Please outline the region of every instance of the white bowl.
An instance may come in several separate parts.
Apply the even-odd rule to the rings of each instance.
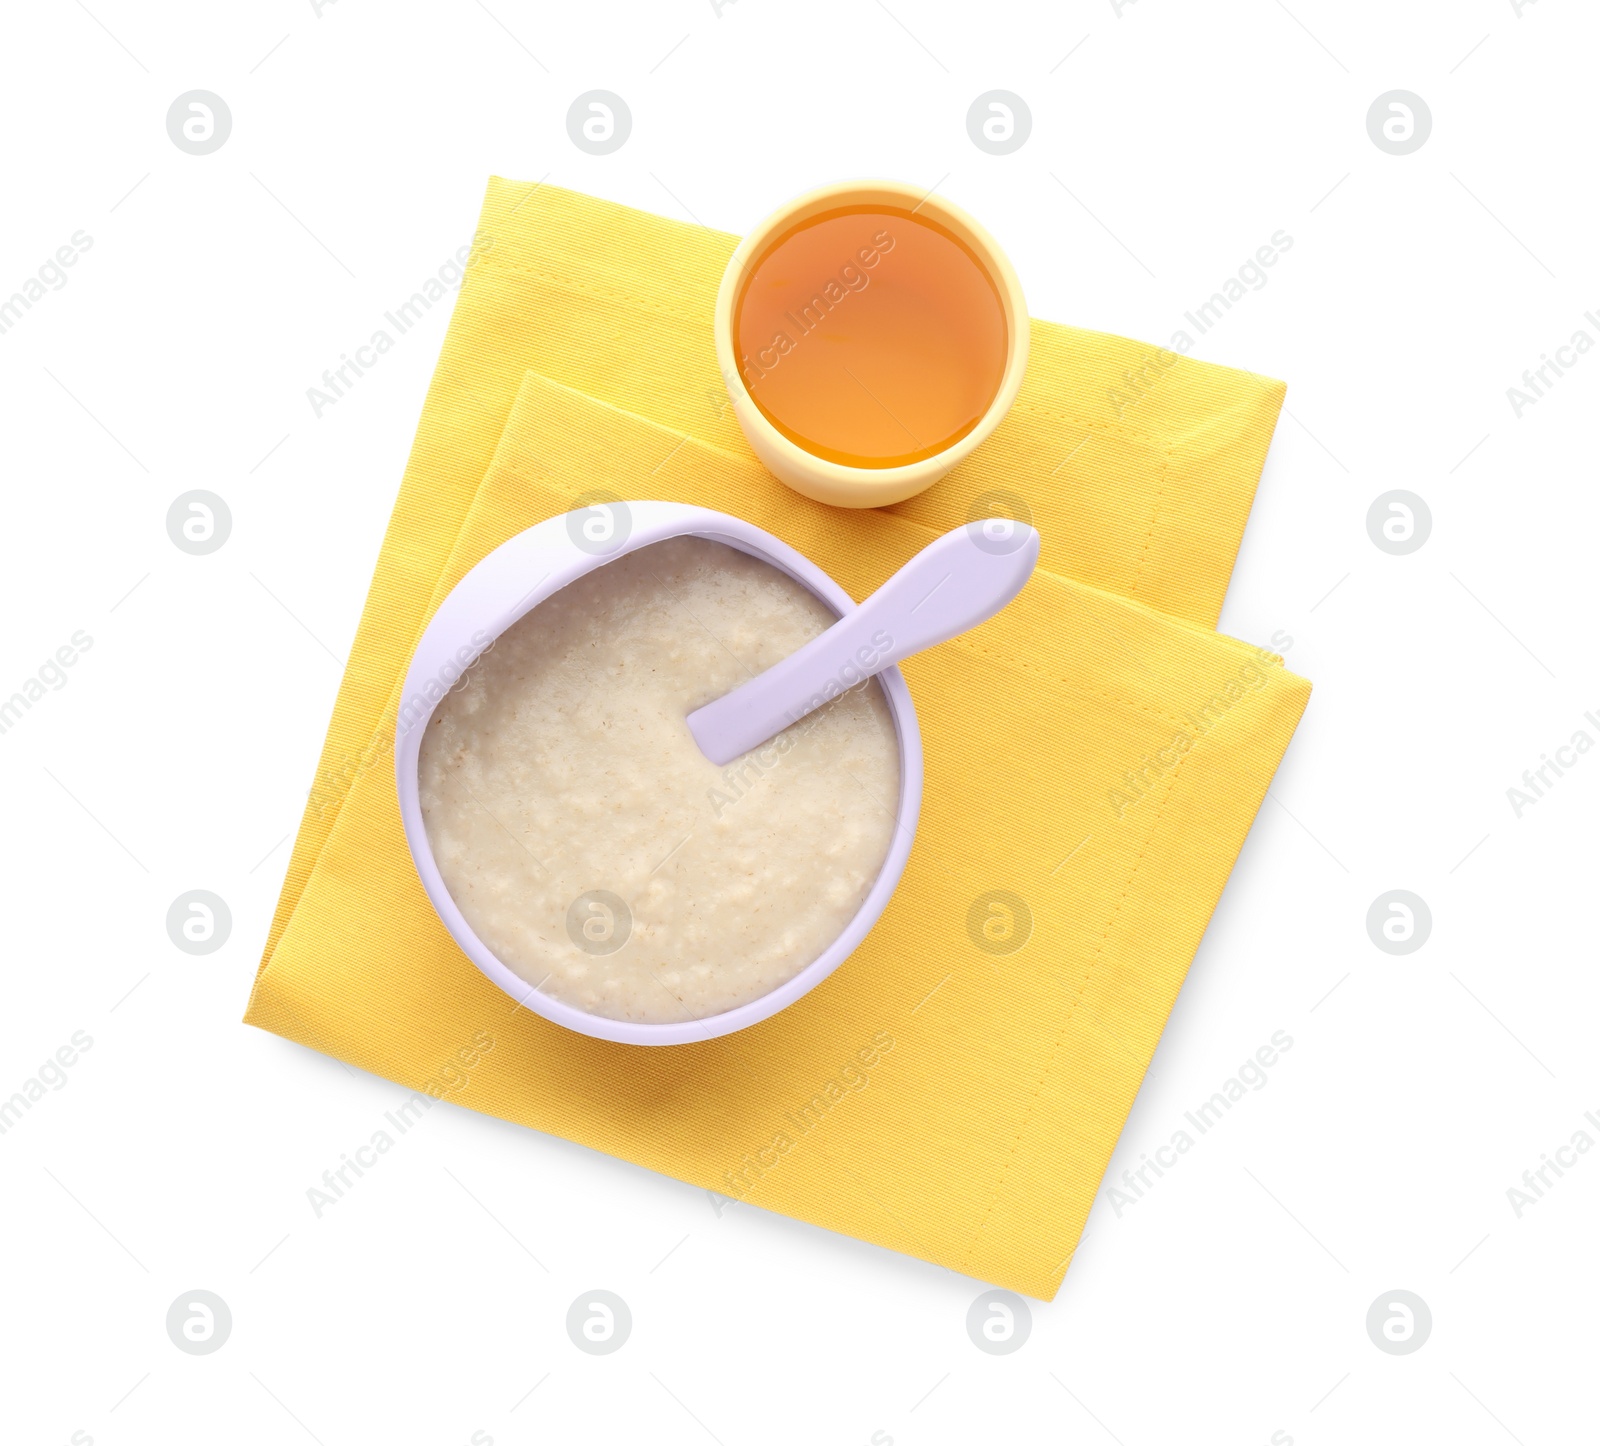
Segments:
[[[437,704],[498,635],[560,589],[626,553],[672,537],[690,535],[718,541],[770,563],[805,586],[841,616],[857,605],[832,578],[801,554],[762,529],[725,513],[668,502],[633,501],[597,504],[544,521],[507,540],[471,569],[446,596],[418,642],[407,674],[396,729],[397,789],[406,839],[424,889],[448,932],[483,974],[530,1011],[579,1033],[616,1042],[652,1045],[690,1043],[724,1035],[765,1020],[812,989],[836,969],[863,940],[887,904],[907,862],[920,810],[923,776],[920,735],[910,693],[897,666],[878,673],[896,728],[901,768],[895,827],[886,859],[863,904],[833,944],[785,984],[740,1007],[702,1019],[660,1024],[635,1023],[594,1015],[539,992],[498,959],[469,926],[443,882],[428,839],[420,804],[418,766],[423,731]]]

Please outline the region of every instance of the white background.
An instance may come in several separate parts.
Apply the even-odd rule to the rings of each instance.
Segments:
[[[1600,710],[1594,651],[1594,354],[1517,418],[1505,394],[1597,306],[1593,13],[1575,0],[1323,1],[1072,0],[1048,6],[780,0],[539,7],[524,0],[222,4],[52,0],[6,12],[1,296],[83,229],[94,245],[0,342],[5,494],[0,694],[9,695],[79,628],[94,646],[0,742],[8,1004],[0,1013],[0,1096],[82,1029],[94,1045],[1,1141],[0,1436],[10,1443],[613,1441],[1263,1443],[1593,1440],[1600,1151],[1586,1156],[1518,1219],[1505,1193],[1598,1110],[1592,822],[1600,754],[1590,754],[1518,818],[1505,790]],[[319,420],[305,390],[469,238],[488,173],[567,186],[735,232],[815,183],[881,173],[939,189],[992,228],[1015,260],[1035,315],[1160,342],[1279,228],[1294,247],[1195,350],[1291,384],[1222,622],[1257,643],[1281,628],[1316,693],[1203,944],[1110,1170],[1135,1166],[1276,1029],[1295,1039],[1267,1083],[1120,1216],[1101,1194],[1063,1289],[1013,1355],[975,1350],[963,1322],[981,1283],[807,1227],[451,1106],[439,1107],[339,1204],[315,1219],[305,1190],[378,1126],[400,1090],[239,1023],[333,699],[447,316],[439,307]],[[581,1355],[564,1333],[567,1304],[595,1286],[629,1301],[634,1334],[614,1356]],[[234,533],[219,553],[193,558],[167,540],[166,508],[191,487],[225,497]],[[586,156],[567,139],[567,105],[595,87],[627,99],[634,132],[613,156]],[[163,1326],[169,1303],[198,1287],[228,1301],[233,1334],[215,1355],[180,1353]],[[195,887],[222,895],[234,919],[224,948],[193,958],[168,942],[166,908]],[[1393,487],[1425,497],[1434,526],[1420,551],[1391,557],[1367,538],[1367,507]],[[1034,128],[1020,151],[994,158],[967,138],[968,104],[997,87],[1024,97]],[[1395,887],[1422,895],[1434,919],[1425,947],[1394,958],[1367,938],[1368,905]],[[221,94],[234,118],[226,145],[196,158],[168,140],[167,107],[192,88]],[[1429,1303],[1433,1333],[1415,1354],[1384,1354],[1366,1335],[1368,1305],[1398,1287]],[[1367,107],[1393,88],[1422,95],[1434,119],[1426,145],[1397,158],[1368,139]]]

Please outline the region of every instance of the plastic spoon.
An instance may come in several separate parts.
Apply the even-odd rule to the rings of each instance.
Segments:
[[[721,766],[755,748],[848,688],[922,650],[951,639],[994,616],[1022,590],[1037,561],[1041,539],[1032,527],[1005,519],[994,519],[960,526],[928,545],[855,609],[790,656],[720,698],[688,714],[687,725],[706,758]]]

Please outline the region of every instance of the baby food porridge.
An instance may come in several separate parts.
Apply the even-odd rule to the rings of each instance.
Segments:
[[[847,692],[724,769],[704,758],[685,724],[686,715],[784,658],[837,620],[828,605],[774,566],[718,542],[685,536],[647,546],[595,570],[549,598],[505,632],[434,711],[420,749],[420,797],[428,837],[445,886],[480,940],[531,987],[594,1015],[653,1024],[705,1018],[756,999],[789,980],[822,953],[858,911],[887,857],[899,798],[899,752],[892,715],[876,679]]]

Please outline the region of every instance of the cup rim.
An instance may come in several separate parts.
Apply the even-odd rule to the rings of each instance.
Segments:
[[[775,209],[743,237],[724,270],[714,306],[713,329],[717,361],[740,424],[763,460],[776,459],[785,482],[789,472],[804,482],[800,489],[815,499],[843,506],[879,506],[906,499],[925,489],[966,457],[990,435],[1015,402],[1026,369],[1030,339],[1029,317],[1021,284],[1007,256],[987,230],[964,210],[934,193],[900,182],[878,179],[839,182],[811,190]],[[896,467],[867,468],[838,463],[809,452],[778,430],[757,407],[739,368],[733,333],[733,318],[747,267],[775,235],[814,215],[849,204],[882,204],[927,214],[957,234],[978,255],[1000,295],[1008,329],[1007,360],[998,391],[976,426],[965,436],[933,456]]]
[[[438,702],[489,645],[529,611],[578,578],[637,549],[675,536],[692,535],[721,541],[770,562],[809,589],[843,617],[858,605],[826,571],[767,531],[723,512],[670,502],[626,501],[629,531],[617,548],[599,555],[579,547],[567,519],[590,514],[592,506],[550,518],[509,538],[464,575],[443,599],[415,647],[397,710],[395,757],[399,809],[410,856],[434,910],[459,947],[485,976],[527,1009],[574,1032],[619,1043],[661,1045],[702,1042],[750,1027],[776,1014],[825,980],[862,942],[891,899],[908,860],[920,811],[923,787],[923,759],[919,727],[909,689],[897,665],[878,673],[894,721],[900,757],[900,793],[888,853],[864,901],[834,941],[786,983],[743,1005],[702,1019],[653,1024],[596,1016],[542,993],[503,963],[477,935],[450,896],[434,857],[422,815],[418,771],[422,736]],[[531,592],[526,585],[529,577],[541,578]]]

